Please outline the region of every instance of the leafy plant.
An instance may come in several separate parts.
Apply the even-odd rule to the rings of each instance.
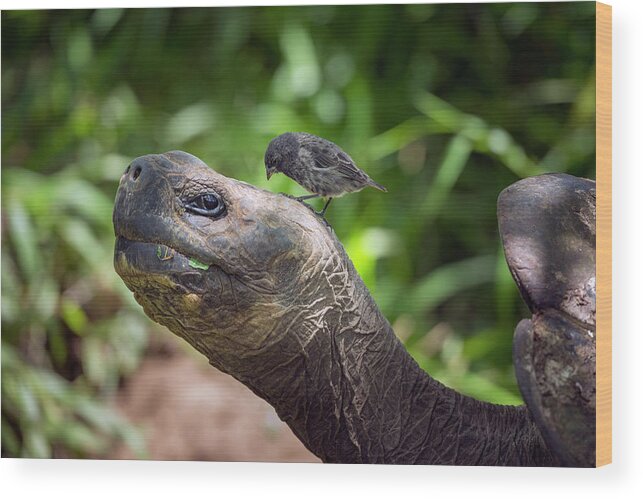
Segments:
[[[22,169],[8,169],[3,172],[2,305],[2,377],[3,453],[26,457],[66,457],[103,455],[116,440],[123,440],[142,455],[144,449],[135,430],[98,400],[114,394],[121,378],[135,370],[145,345],[147,324],[133,304],[131,296],[111,270],[111,200],[92,183],[77,165],[71,165],[54,175],[47,176]]]

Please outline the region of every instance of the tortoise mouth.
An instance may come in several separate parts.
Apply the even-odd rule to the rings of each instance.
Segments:
[[[202,272],[207,271],[211,265],[201,263],[192,257],[183,254],[164,244],[131,240],[117,235],[114,254],[114,268],[122,278],[150,276],[150,274],[161,274],[169,277],[173,274],[180,275],[187,273]]]

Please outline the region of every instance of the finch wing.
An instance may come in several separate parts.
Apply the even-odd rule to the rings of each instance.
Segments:
[[[354,161],[344,152],[332,143],[327,144],[317,141],[308,143],[307,142],[306,146],[312,154],[315,167],[321,169],[332,169],[339,175],[352,180],[358,179],[364,181],[368,179],[367,175],[355,165]]]

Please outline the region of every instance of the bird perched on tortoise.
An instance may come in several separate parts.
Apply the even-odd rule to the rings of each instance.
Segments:
[[[308,133],[298,132],[287,132],[273,139],[268,146],[264,160],[268,180],[275,173],[282,172],[313,194],[296,198],[300,201],[317,197],[324,197],[328,200],[319,214],[323,217],[333,197],[339,197],[347,193],[356,192],[369,186],[387,193],[386,188],[373,180],[357,166],[350,156],[334,143],[323,138]]]

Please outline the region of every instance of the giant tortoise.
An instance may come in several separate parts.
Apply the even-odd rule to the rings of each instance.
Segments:
[[[533,316],[517,324],[514,336],[514,365],[526,406],[502,406],[475,400],[446,387],[422,370],[408,353],[376,305],[338,239],[320,217],[298,201],[222,176],[191,154],[176,151],[134,159],[121,178],[113,215],[116,238],[114,267],[150,318],[167,327],[208,358],[214,367],[233,376],[270,403],[308,449],[325,462],[537,466],[594,466],[595,454],[595,183],[560,173],[526,178],[506,188],[498,198],[499,229],[509,268]]]

